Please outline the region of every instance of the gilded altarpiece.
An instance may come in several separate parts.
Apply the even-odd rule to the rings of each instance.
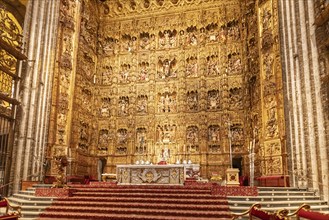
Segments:
[[[96,118],[98,122],[98,141],[95,151],[98,156],[109,157],[106,172],[115,172],[116,164],[129,164],[144,161],[157,163],[164,158],[171,164],[189,160],[201,164],[203,177],[209,177],[213,171],[223,173],[230,166],[228,134],[230,130],[234,131],[234,153],[241,156],[246,153],[244,148],[247,144],[244,129],[245,120],[243,75],[244,71],[244,33],[242,29],[241,6],[240,1],[211,1],[207,3],[200,1],[168,1],[150,1],[150,6],[137,2],[133,9],[128,2],[105,2],[99,5],[101,17],[97,45],[97,71],[95,75],[95,87],[99,94]]]
[[[58,73],[54,80],[53,103],[52,142],[53,146],[49,155],[56,155],[58,151],[65,152],[70,159],[69,174],[76,175],[97,175],[97,159],[107,158],[106,173],[114,173],[117,165],[148,161],[155,164],[164,159],[171,164],[188,160],[201,165],[201,176],[208,178],[215,172],[224,177],[226,169],[231,166],[230,151],[236,157],[242,157],[242,173],[248,175],[248,147],[251,140],[255,139],[257,155],[264,159],[257,166],[266,170],[257,171],[259,175],[280,172],[279,167],[270,172],[265,168],[269,162],[282,157],[277,149],[282,147],[280,141],[282,125],[279,116],[283,114],[280,89],[272,90],[273,83],[281,88],[278,50],[276,14],[272,1],[257,5],[252,1],[231,0],[227,1],[176,0],[126,1],[84,1],[63,1],[61,8],[61,22]],[[266,30],[270,31],[273,44],[267,45]],[[266,18],[268,7],[273,15]],[[255,24],[258,19],[260,30]]]

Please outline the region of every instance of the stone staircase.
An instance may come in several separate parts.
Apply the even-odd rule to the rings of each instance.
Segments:
[[[43,188],[47,188],[51,187],[51,185],[45,184],[37,184],[32,187],[27,189],[27,190],[16,193],[13,196],[9,197],[10,202],[14,204],[19,205],[22,207],[22,216],[19,220],[30,220],[37,219],[40,213],[44,211],[46,207],[49,207],[52,203],[55,198],[47,197],[36,197],[35,194],[35,189],[39,187]]]
[[[329,207],[326,201],[321,200],[319,196],[313,191],[309,191],[305,189],[289,187],[258,187],[259,195],[255,197],[249,196],[233,196],[227,197],[230,210],[234,213],[241,213],[247,210],[252,204],[257,203],[261,204],[263,210],[274,212],[283,209],[287,209],[291,212],[297,210],[299,206],[305,203],[310,205],[312,210],[327,213],[329,213]]]
[[[289,187],[285,188],[281,187],[259,187],[259,196],[231,196],[227,197],[229,207],[232,212],[237,213],[241,213],[247,210],[253,203],[259,203],[262,205],[262,209],[269,211],[276,211],[285,208],[291,211],[296,210],[301,205],[305,203],[311,206],[312,210],[319,211],[326,213],[329,213],[329,208],[328,204],[312,191],[308,191],[307,189],[302,189]],[[12,203],[22,206],[22,216],[21,220],[28,220],[37,219],[40,213],[42,212],[53,203],[54,198],[44,197],[34,197],[36,187],[50,187],[50,185],[38,184],[33,187],[15,194],[9,198]],[[90,193],[94,194],[95,192]]]

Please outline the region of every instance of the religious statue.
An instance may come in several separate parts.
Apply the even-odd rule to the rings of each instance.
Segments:
[[[65,180],[65,168],[68,164],[68,161],[66,155],[58,155],[53,157],[56,168],[57,173],[56,177],[56,181],[53,185],[52,188],[62,188],[66,187]]]
[[[162,161],[168,162],[168,161],[170,157],[170,150],[168,148],[164,148],[162,151]]]

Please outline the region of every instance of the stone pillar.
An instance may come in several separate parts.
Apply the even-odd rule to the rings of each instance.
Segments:
[[[49,93],[51,86],[51,80],[53,63],[52,61],[54,54],[50,52],[54,49],[56,38],[55,39],[58,15],[58,3],[38,0],[28,2],[25,20],[24,33],[25,48],[27,52],[28,59],[26,63],[22,63],[18,74],[22,76],[20,97],[21,105],[17,113],[20,120],[18,127],[18,134],[15,147],[15,158],[13,158],[13,165],[12,177],[14,182],[13,191],[16,192],[19,190],[21,180],[41,180],[43,176],[43,162],[46,143],[45,137],[46,129],[48,125],[48,107],[47,102],[49,98]]]
[[[315,17],[314,12],[314,2],[301,0],[292,2],[280,0],[281,26],[281,32],[283,59],[283,65],[286,95],[285,99],[288,111],[287,112],[286,121],[289,126],[287,130],[288,143],[289,143],[288,153],[291,157],[289,170],[292,177],[293,186],[313,188],[320,191],[324,198],[328,201],[328,151],[326,138],[325,121],[323,106],[326,102],[321,95],[321,85],[320,78],[321,74],[319,68],[318,50],[315,37],[316,35],[314,24]]]

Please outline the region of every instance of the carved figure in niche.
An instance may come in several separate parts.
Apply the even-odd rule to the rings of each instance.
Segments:
[[[187,129],[186,133],[186,137],[187,143],[192,144],[198,143],[198,127],[194,126],[189,126]]]
[[[240,38],[240,33],[239,24],[238,20],[232,20],[227,23],[227,35],[229,39],[234,40],[239,40]]]
[[[199,41],[200,44],[203,45],[206,43],[206,37],[207,39],[206,32],[206,31],[204,27],[202,27],[201,29],[200,27],[200,32],[198,37]]]
[[[218,36],[219,41],[222,43],[224,43],[226,41],[227,37],[227,32],[226,25],[222,25],[220,28]]]
[[[149,46],[150,50],[155,50],[156,48],[156,41],[155,34],[151,34],[150,37],[150,45]]]
[[[132,36],[128,34],[124,34],[122,37],[122,49],[125,53],[125,51],[130,52],[136,51],[137,49],[137,38],[134,36]]]
[[[191,26],[187,28],[187,44],[192,46],[196,46],[198,44],[198,40],[196,35],[197,31],[197,30],[196,26]]]
[[[149,98],[145,95],[139,95],[137,99],[137,112],[140,113],[147,113],[147,98]]]
[[[220,107],[220,102],[219,91],[217,90],[210,90],[212,91],[208,91],[208,95],[207,100],[208,107],[206,107],[210,110],[213,110],[221,108]]]
[[[101,77],[101,81],[102,85],[110,85],[111,81],[111,77],[113,72],[112,66],[110,66],[106,65],[103,72],[100,74],[102,74]]]
[[[178,46],[182,48],[184,48],[185,45],[187,40],[185,35],[185,31],[183,30],[182,29],[179,33],[179,39]]]
[[[277,104],[275,99],[276,98],[272,96],[268,98],[268,99],[266,107],[267,107],[267,112],[266,133],[267,137],[276,137],[278,134],[277,115],[277,110],[276,108]]]
[[[228,72],[230,75],[239,74],[241,73],[242,66],[241,61],[241,57],[240,59],[239,53],[234,52],[228,55]]]
[[[262,19],[263,28],[263,32],[269,29],[271,24],[271,19],[272,15],[270,11],[270,10],[265,8],[263,12]]]
[[[102,48],[106,56],[107,55],[112,55],[117,54],[118,41],[119,40],[111,37],[105,37],[105,38],[101,44],[100,45]]]
[[[71,42],[72,36],[70,36],[66,34],[65,34],[63,38],[63,48],[64,54],[70,55],[71,54],[73,49],[72,46],[72,40]]]
[[[242,90],[243,89],[239,88],[234,87],[236,88],[231,88],[229,91],[229,101],[230,107],[232,110],[237,109],[242,109],[243,107],[243,103]]]
[[[163,32],[159,31],[159,47],[162,48],[171,48],[176,47],[176,38],[177,32],[176,30],[170,31],[172,30],[166,30]]]
[[[119,129],[117,133],[118,139],[118,144],[123,145],[127,143],[128,133],[126,129]]]
[[[166,143],[174,142],[176,133],[176,125],[174,125],[166,124],[162,126],[158,125],[157,128],[157,142],[161,142]]]
[[[207,73],[205,73],[209,76],[216,76],[220,74],[220,70],[218,62],[218,55],[212,55],[207,57],[207,70],[206,68]]]
[[[243,140],[243,130],[241,126],[242,125],[235,125],[231,127],[231,133],[232,141],[238,141]]]
[[[81,121],[80,124],[81,124],[80,129],[80,141],[86,142],[87,140],[88,142],[88,131],[89,125],[85,122]]]
[[[109,135],[109,131],[106,129],[102,129],[101,131],[100,129],[99,136],[99,145],[98,149],[101,150],[106,150],[108,149]]]
[[[208,141],[215,142],[221,141],[220,140],[220,130],[218,125],[213,125],[209,127],[208,130]]]
[[[131,68],[129,64],[125,64],[121,65],[121,70],[120,74],[121,78],[120,77],[120,82],[124,83],[128,83],[129,82],[129,78],[130,68]]]
[[[143,32],[144,33],[140,33],[140,43],[139,43],[141,51],[142,50],[149,50],[150,48],[150,38],[149,33]]]
[[[192,57],[194,56],[187,58],[186,61],[186,77],[196,77],[198,76],[198,72],[197,57]]]
[[[175,112],[176,110],[176,95],[175,93],[171,94],[167,92],[163,94],[159,94],[158,108],[158,112]]]
[[[109,117],[110,115],[110,98],[108,97],[103,97],[101,100],[101,104],[100,113],[101,117]]]
[[[174,69],[176,65],[176,60],[175,58],[171,60],[167,59],[161,60],[159,57],[158,64],[158,77],[161,79],[163,79],[171,77],[176,77],[176,70]]]
[[[264,68],[265,76],[266,80],[270,80],[270,79],[273,75],[272,69],[273,67],[273,60],[274,62],[273,55],[271,54],[266,54],[264,58],[264,59],[263,63],[264,62],[263,66],[264,64]]]
[[[188,110],[193,111],[197,111],[198,109],[198,92],[196,91],[192,91],[187,93],[187,102]]]
[[[163,142],[164,134],[163,129],[159,124],[157,127],[157,142]]]
[[[142,154],[146,153],[146,129],[144,128],[138,128],[136,133],[137,143],[137,152]]]
[[[149,79],[148,73],[149,71],[149,63],[147,62],[143,62],[145,61],[142,62],[139,64],[140,68],[140,73],[139,80],[142,81],[148,81]]]
[[[219,41],[218,40],[218,34],[217,30],[218,26],[216,23],[210,23],[212,24],[208,24],[206,27],[208,38],[208,42],[210,43]]]
[[[168,149],[167,147],[162,150],[162,155],[161,160],[164,161],[168,161],[170,157],[170,149]]]
[[[129,52],[133,52],[137,50],[137,39],[134,35],[130,41],[129,40],[128,47],[129,45],[128,50]]]
[[[163,132],[164,130],[164,137],[163,141],[166,142],[173,142],[175,137],[176,130],[176,126],[174,125],[169,125],[165,124],[164,127]]]
[[[123,96],[119,98],[119,115],[126,115],[128,114],[129,98],[130,97],[124,96]]]

